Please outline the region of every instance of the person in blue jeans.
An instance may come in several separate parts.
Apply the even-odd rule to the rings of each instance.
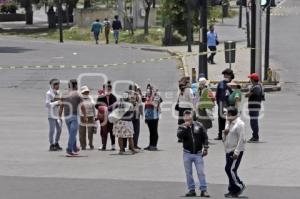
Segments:
[[[99,34],[102,33],[103,27],[104,26],[100,23],[99,19],[96,19],[96,21],[94,21],[92,25],[91,32],[93,32],[95,41],[96,41],[96,44],[98,44],[99,38]]]
[[[210,25],[209,30],[207,33],[207,43],[209,50],[210,48],[211,53],[207,60],[209,62],[207,63],[213,64],[217,64],[214,61],[214,57],[216,54],[218,42],[218,38],[217,34],[214,29],[214,26],[212,25]]]
[[[57,79],[51,79],[50,82],[50,89],[47,91],[46,96],[46,103],[45,103],[48,110],[49,131],[49,142],[50,144],[49,151],[58,151],[62,150],[62,149],[59,144],[61,133],[62,127],[61,123],[62,124],[61,120],[59,120],[58,116],[60,101],[60,90],[59,92],[60,81]]]
[[[119,40],[119,33],[122,28],[122,25],[120,20],[119,19],[119,15],[118,17],[116,14],[115,19],[112,24],[112,26],[114,34],[115,44],[118,44]]]
[[[60,118],[62,118],[62,114],[64,111],[64,116],[65,120],[68,130],[69,133],[68,146],[66,150],[67,156],[73,156],[78,155],[79,149],[77,146],[77,134],[79,127],[79,108],[81,109],[83,116],[83,122],[87,124],[87,118],[86,111],[85,107],[80,104],[84,101],[83,100],[78,91],[77,80],[74,79],[69,81],[69,92],[62,97],[62,102],[60,106],[59,115]]]
[[[184,113],[184,124],[180,125],[177,132],[177,137],[183,141],[183,160],[185,169],[187,186],[189,191],[186,195],[186,197],[196,197],[195,184],[193,177],[193,164],[195,165],[200,185],[201,197],[211,197],[207,192],[207,186],[206,179],[204,171],[204,162],[203,158],[208,154],[208,139],[207,132],[203,125],[199,122],[193,120],[193,112],[187,109]]]

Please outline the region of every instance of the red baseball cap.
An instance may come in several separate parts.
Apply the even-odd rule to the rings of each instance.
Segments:
[[[252,79],[256,81],[259,81],[259,75],[255,73],[253,73],[249,75],[248,78]]]

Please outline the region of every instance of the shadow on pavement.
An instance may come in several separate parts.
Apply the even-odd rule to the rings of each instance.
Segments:
[[[33,51],[33,49],[26,48],[20,47],[2,47],[4,46],[0,47],[0,53],[22,53],[28,51]]]

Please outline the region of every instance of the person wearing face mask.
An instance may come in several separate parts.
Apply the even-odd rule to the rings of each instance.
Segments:
[[[119,150],[119,155],[123,155],[126,154],[125,151],[124,140],[128,141],[129,149],[130,150],[132,155],[133,155],[139,152],[135,149],[134,144],[133,135],[134,137],[134,129],[132,119],[133,121],[134,113],[134,108],[130,98],[130,94],[129,92],[125,92],[120,100],[117,102],[112,106],[108,107],[108,110],[112,112],[109,116],[109,121],[113,123],[114,123],[113,130],[114,134],[118,140],[119,147],[120,151]]]
[[[57,79],[51,79],[50,82],[50,89],[47,91],[46,96],[46,106],[48,110],[49,133],[49,140],[50,144],[49,151],[53,151],[62,150],[62,149],[59,144],[59,142],[61,134],[62,126],[62,122],[58,117],[58,112],[61,99],[59,88],[61,82]]]
[[[88,134],[89,146],[92,151],[94,149],[93,140],[93,134],[97,133],[96,132],[95,121],[95,103],[93,99],[90,95],[90,91],[88,87],[87,86],[83,86],[82,88],[81,86],[81,93],[83,101],[82,103],[86,110],[87,119],[87,123],[83,123],[82,120],[83,122],[82,113],[81,116],[81,120],[79,130],[79,135],[80,145],[82,150],[86,150],[86,144],[87,146],[86,139],[86,134]]]
[[[116,96],[112,93],[112,86],[111,81],[108,81],[107,84],[103,85],[103,90],[100,90],[99,93],[95,107],[98,111],[98,113],[101,112],[100,115],[105,113],[103,122],[98,118],[100,122],[101,128],[101,133],[100,133],[102,141],[102,147],[99,147],[99,150],[101,150],[105,151],[106,149],[107,140],[108,134],[110,134],[111,144],[111,150],[115,151],[115,137],[113,134],[113,125],[112,123],[108,121],[108,114],[111,112],[106,111],[108,107],[113,105],[117,100]]]
[[[229,180],[228,193],[224,195],[227,198],[234,198],[238,197],[242,194],[245,189],[245,185],[240,179],[238,175],[238,169],[240,165],[245,149],[246,140],[245,139],[245,125],[243,121],[239,117],[237,108],[233,107],[229,107],[227,111],[227,122],[226,127],[223,131],[223,140],[225,149],[226,157],[226,163],[225,170]]]
[[[228,105],[237,108],[240,113],[241,109],[241,105],[242,97],[241,87],[239,83],[235,81],[233,81],[227,84],[230,88],[232,91],[233,92],[229,95],[228,100]]]
[[[208,86],[208,80],[204,77],[203,77],[199,79],[199,82],[198,93],[197,93],[199,100],[196,106],[197,120],[198,121],[203,124],[203,126],[207,129],[208,129],[212,128],[213,112],[213,110],[215,106],[215,99],[214,95],[212,91]]]
[[[129,85],[128,96],[129,94],[129,101],[132,105],[134,110],[132,120],[134,132],[133,138],[134,142],[134,148],[138,150],[142,149],[138,146],[139,135],[140,133],[140,116],[143,116],[143,109],[142,98],[139,91],[138,90],[139,87],[136,83]],[[127,146],[127,138],[125,138],[123,143],[125,149]]]
[[[155,89],[149,84],[147,87],[146,99],[145,100],[144,113],[145,121],[149,129],[150,136],[149,137],[149,145],[143,150],[153,151],[157,151],[157,145],[159,136],[158,133],[158,127],[159,119],[161,111],[160,108],[160,104],[162,103],[162,99]]]
[[[183,159],[186,176],[186,181],[189,192],[184,196],[189,197],[195,197],[196,193],[195,188],[196,188],[195,183],[193,177],[193,163],[195,166],[200,185],[199,188],[201,192],[200,197],[205,197],[209,198],[210,197],[207,191],[207,186],[205,174],[204,169],[204,157],[208,155],[208,138],[206,128],[199,122],[193,120],[193,112],[187,109],[184,113],[184,123],[178,127],[177,134],[178,139],[183,140]]]
[[[214,139],[217,140],[222,140],[222,131],[224,130],[226,121],[225,116],[225,110],[228,106],[228,99],[231,93],[231,89],[230,88],[227,84],[231,82],[234,78],[235,77],[233,72],[232,70],[228,68],[223,71],[222,74],[224,77],[224,79],[218,83],[216,94],[216,99],[218,106],[218,124],[219,128],[218,137]]]

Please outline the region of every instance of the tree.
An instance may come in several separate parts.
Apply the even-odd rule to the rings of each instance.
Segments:
[[[38,3],[38,1],[35,1],[35,2],[31,0],[20,0],[21,6],[22,7],[25,9],[25,16],[26,24],[33,24],[33,11],[32,4],[34,3]]]
[[[91,5],[91,0],[84,0],[84,9],[89,8],[93,5]]]
[[[151,7],[153,3],[153,0],[144,0],[145,8],[145,14],[144,29],[144,35],[148,35],[149,33],[149,19],[150,15]]]
[[[68,16],[67,16],[69,20],[69,17],[73,15],[73,12],[76,7],[79,0],[65,0],[66,6],[66,10],[67,8],[66,12],[68,13]]]
[[[174,29],[177,30],[180,35],[185,36],[187,35],[187,18],[189,18],[188,14],[190,14],[190,15],[192,19],[192,27],[197,26],[198,26],[199,20],[199,12],[197,8],[198,7],[192,6],[190,7],[195,8],[197,9],[191,9],[191,13],[186,13],[187,7],[187,1],[185,0],[162,0],[162,6],[161,10],[163,18],[163,22],[166,23],[171,23]]]

